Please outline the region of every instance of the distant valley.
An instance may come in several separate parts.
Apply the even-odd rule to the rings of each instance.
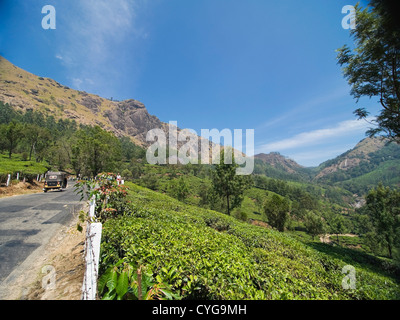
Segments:
[[[388,143],[388,141],[377,138],[370,138],[368,137],[359,142],[355,147],[340,155],[333,159],[324,162],[317,167],[309,168],[304,167],[298,164],[293,160],[286,157],[278,153],[262,154],[255,155],[255,174],[262,174],[279,179],[320,183],[337,186],[341,187],[349,191],[360,195],[381,182],[385,185],[392,186],[400,186],[400,146],[395,143]]]

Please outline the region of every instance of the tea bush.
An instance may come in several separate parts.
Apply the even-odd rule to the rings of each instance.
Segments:
[[[330,245],[323,245],[323,248],[300,242],[287,234],[249,224],[224,214],[185,204],[169,197],[129,183],[128,198],[131,202],[130,208],[124,215],[105,221],[102,239],[100,275],[121,260],[128,264],[142,267],[161,283],[165,283],[175,295],[185,299],[400,299],[400,287],[397,280],[376,265],[358,257],[361,253],[356,251],[357,259],[345,252],[341,255],[330,251]],[[342,289],[342,281],[345,276],[341,269],[346,265],[353,265],[356,270],[356,289]]]

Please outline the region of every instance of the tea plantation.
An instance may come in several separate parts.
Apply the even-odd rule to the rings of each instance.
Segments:
[[[173,296],[185,299],[390,299],[400,299],[400,287],[395,268],[384,267],[387,263],[375,257],[352,250],[340,252],[329,245],[315,242],[303,243],[287,234],[246,223],[221,213],[185,204],[165,195],[128,183],[130,189],[124,215],[109,219],[104,223],[102,235],[100,277],[111,270],[116,270],[118,265],[127,265],[139,268],[156,282],[166,284]],[[347,281],[346,274],[341,272],[346,264],[355,268],[354,289],[344,289],[341,283]],[[116,287],[118,283],[99,281],[102,291],[108,284],[110,291]],[[103,290],[99,298],[106,297]]]

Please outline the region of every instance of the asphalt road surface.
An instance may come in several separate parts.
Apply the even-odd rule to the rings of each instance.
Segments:
[[[17,196],[0,199],[0,300],[2,297],[2,291],[17,275],[25,270],[17,270],[26,261],[33,261],[35,257],[43,253],[43,248],[62,226],[68,224],[84,203],[80,201],[80,196],[75,194],[71,183],[65,191],[50,191],[46,193],[40,193],[28,195]]]

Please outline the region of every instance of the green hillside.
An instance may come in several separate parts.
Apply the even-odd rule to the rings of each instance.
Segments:
[[[14,154],[10,160],[8,155],[0,153],[0,182],[6,182],[8,174],[11,174],[14,179],[15,179],[17,173],[21,173],[20,174],[21,179],[25,178],[30,179],[36,178],[37,175],[46,173],[50,167],[46,161],[39,162],[33,161],[28,161],[20,154]]]
[[[369,172],[351,179],[339,182],[335,184],[341,187],[354,193],[365,194],[369,190],[373,188],[381,181],[383,185],[390,186],[399,186],[400,160],[390,160],[385,162],[381,163],[373,170]]]
[[[298,182],[307,184],[311,183],[316,186],[321,186],[325,188],[328,186],[333,186],[342,188],[354,194],[363,195],[370,189],[375,186],[380,182],[387,186],[396,187],[400,186],[400,177],[399,173],[400,161],[400,145],[376,138],[365,138],[358,143],[355,147],[334,158],[321,163],[318,167],[308,168],[301,167],[291,160],[284,157],[276,153],[270,153],[268,160],[264,160],[266,155],[256,155],[254,173],[260,175],[264,175],[271,178],[294,182]]]
[[[108,219],[103,226],[100,275],[119,261],[137,267],[141,266],[144,273],[160,282],[168,284],[172,292],[185,299],[378,299],[400,299],[400,285],[393,275],[385,271],[386,261],[357,251],[334,247],[316,242],[301,242],[293,238],[289,234],[251,225],[224,214],[183,203],[167,196],[128,182],[130,190],[128,196],[130,203],[123,216]],[[345,276],[342,272],[342,268],[347,265],[354,266],[356,273],[356,289],[342,289],[342,281]],[[102,292],[103,297],[107,297],[107,293]]]
[[[363,140],[352,149],[333,159],[326,161],[318,167],[317,173],[313,181],[320,184],[326,184],[340,186],[352,192],[361,195],[365,194],[368,190],[375,186],[380,182],[387,186],[396,187],[400,186],[400,177],[399,173],[400,161],[400,145],[393,143],[388,144],[384,141],[377,138],[373,139],[368,138]]]

